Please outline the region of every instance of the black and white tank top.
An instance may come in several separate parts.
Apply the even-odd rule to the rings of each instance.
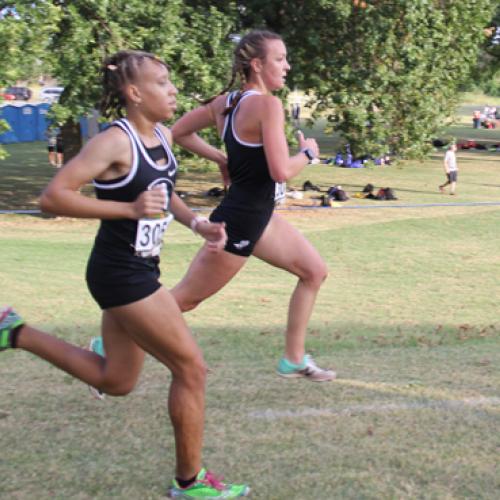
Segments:
[[[132,151],[132,162],[130,170],[127,175],[108,181],[93,180],[97,199],[128,202],[132,202],[144,191],[163,184],[167,196],[165,209],[169,209],[170,200],[175,186],[177,171],[177,163],[166,138],[158,126],[154,131],[160,142],[160,145],[152,148],[146,148],[130,122],[123,118],[114,122],[110,126],[118,126],[126,133],[130,140]],[[141,221],[129,219],[114,219],[112,220],[102,220],[95,242],[95,247],[102,247],[112,251],[124,250],[145,257],[149,255],[141,250],[137,252],[138,233],[141,229]],[[156,163],[161,159],[166,159],[165,164],[161,165]]]
[[[228,159],[228,168],[231,184],[229,191],[225,198],[229,198],[226,203],[232,200],[238,204],[247,204],[255,208],[263,208],[274,203],[275,183],[270,174],[267,161],[262,143],[250,143],[242,140],[237,134],[234,124],[235,117],[242,102],[247,98],[253,95],[260,95],[258,91],[250,90],[243,93],[235,107],[226,117],[222,134],[222,138],[225,142]],[[233,92],[227,96],[226,106],[229,107],[237,93]]]

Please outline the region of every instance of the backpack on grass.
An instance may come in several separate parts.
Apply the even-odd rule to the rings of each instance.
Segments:
[[[379,189],[375,198],[379,200],[397,200],[397,198],[394,193],[394,191],[389,187],[385,187],[387,188],[383,188]]]
[[[344,190],[343,190],[341,186],[333,186],[328,189],[327,193],[328,197],[335,200],[336,201],[347,201],[349,198]]]

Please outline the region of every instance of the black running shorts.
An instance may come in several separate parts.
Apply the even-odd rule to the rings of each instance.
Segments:
[[[143,258],[128,254],[115,254],[111,255],[94,247],[91,254],[87,265],[86,278],[89,291],[94,299],[102,309],[106,309],[129,304],[147,297],[152,294],[162,286],[159,280],[160,274],[158,257]]]
[[[223,202],[213,211],[210,217],[210,222],[225,222],[228,239],[225,247],[225,251],[238,255],[247,257],[251,255],[256,244],[262,235],[269,222],[274,210],[274,203],[264,208],[257,210],[254,208],[245,206],[235,207],[227,207]]]

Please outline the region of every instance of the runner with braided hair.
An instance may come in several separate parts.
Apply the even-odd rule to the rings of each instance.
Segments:
[[[102,309],[102,333],[106,357],[68,343],[28,325],[9,306],[0,310],[0,351],[16,347],[31,352],[78,379],[111,395],[124,396],[133,389],[143,365],[145,353],[149,353],[168,368],[173,376],[167,405],[173,426],[176,449],[176,473],[169,492],[170,498],[234,498],[248,495],[249,489],[246,485],[224,484],[202,467],[201,456],[204,421],[206,367],[201,351],[194,340],[172,295],[159,281],[159,256],[163,237],[173,217],[202,236],[207,242],[205,248],[208,253],[220,253],[226,241],[224,224],[199,220],[174,192],[177,164],[170,148],[172,132],[160,123],[172,118],[176,108],[176,89],[171,82],[167,65],[152,54],[136,51],[121,51],[106,60],[103,69],[104,96],[102,102],[104,115],[119,118],[107,129],[88,141],[84,148],[59,171],[42,194],[41,205],[43,211],[64,216],[102,219],[87,267],[87,281],[91,294]],[[96,199],[81,195],[79,189],[89,182],[95,183]]]
[[[227,194],[209,218],[213,222],[225,222],[228,240],[222,253],[209,253],[205,245],[196,255],[183,279],[171,291],[182,311],[189,311],[222,288],[237,274],[251,255],[297,276],[298,282],[290,300],[285,338],[285,352],[278,365],[278,374],[284,377],[301,377],[320,382],[335,379],[335,372],[318,367],[310,356],[305,353],[306,328],[320,287],[327,275],[327,268],[322,258],[304,236],[274,211],[276,185],[297,175],[319,152],[316,141],[299,135],[300,153],[290,156],[284,130],[284,113],[282,103],[272,92],[283,88],[290,67],[287,61],[286,47],[279,35],[268,31],[254,30],[242,37],[234,51],[231,82],[219,95],[206,101],[204,105],[184,115],[172,128],[174,141],[193,152],[218,163],[225,184],[230,186]],[[226,146],[227,160],[225,154],[208,145],[196,133],[205,127],[216,127]],[[226,94],[238,78],[240,83],[239,90]]]

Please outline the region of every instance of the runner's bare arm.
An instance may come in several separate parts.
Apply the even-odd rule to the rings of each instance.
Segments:
[[[176,193],[173,192],[170,203],[170,210],[174,215],[176,220],[187,227],[189,227],[209,242],[209,248],[214,251],[218,251],[223,249],[228,238],[227,237],[224,223],[211,223],[204,217],[197,216],[184,202]]]
[[[307,165],[308,159],[304,153],[300,152],[294,156],[290,156],[289,149],[284,131],[285,122],[283,109],[281,101],[277,97],[270,95],[265,95],[256,99],[258,107],[257,112],[260,119],[262,135],[262,139],[271,177],[278,182],[282,182],[294,177]],[[319,149],[314,139],[304,139],[303,136],[299,138],[299,146],[301,150],[304,148],[310,148],[316,157],[319,153]]]
[[[121,171],[131,164],[130,144],[127,137],[117,128],[113,127],[99,134],[90,140],[75,157],[68,162],[52,179],[42,194],[40,200],[41,209],[45,212],[59,215],[82,218],[105,218],[109,219],[124,218],[131,218],[136,219],[148,214],[153,215],[157,213],[161,213],[164,196],[158,191],[147,192],[132,203],[102,200],[80,194],[80,189],[96,178],[106,179],[110,176],[119,177],[115,170],[121,167]]]
[[[186,114],[177,121],[172,128],[173,140],[182,147],[202,157],[214,162],[218,165],[225,186],[229,186],[230,182],[227,166],[227,155],[222,151],[212,146],[202,139],[196,132],[204,128],[215,126],[219,129],[222,127],[223,121],[222,116],[218,121],[215,117],[221,114],[213,107],[219,107],[223,103],[225,98],[221,96],[214,101],[214,102],[196,109]]]
[[[210,106],[205,105],[191,111],[179,119],[172,127],[172,133],[174,142],[186,149],[202,157],[219,164],[226,162],[226,155],[220,150],[212,146],[200,137],[196,132],[205,128],[211,127],[216,125],[216,123],[213,112]]]

